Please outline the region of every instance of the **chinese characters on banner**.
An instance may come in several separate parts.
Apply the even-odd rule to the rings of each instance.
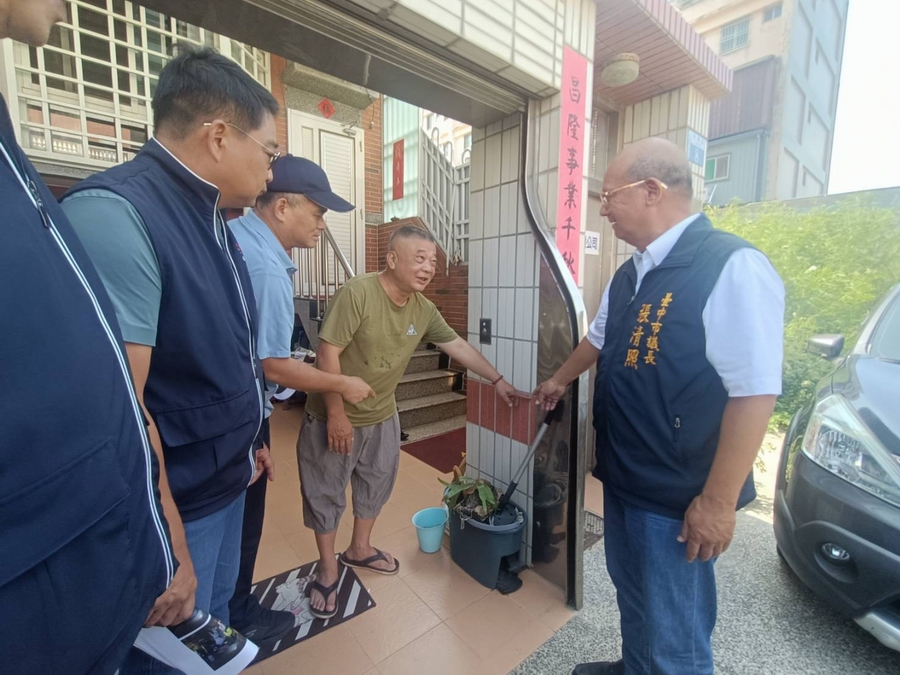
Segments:
[[[587,90],[587,58],[568,47],[564,47],[563,61],[560,121],[560,147],[556,244],[577,285],[579,281],[579,256],[581,245],[581,223],[584,200],[583,189],[583,165],[585,141],[589,128],[585,119],[587,101],[590,94]]]
[[[392,185],[393,189],[392,196],[393,200],[398,200],[403,198],[404,194],[404,152],[405,144],[403,139],[395,142],[393,146],[393,165]]]

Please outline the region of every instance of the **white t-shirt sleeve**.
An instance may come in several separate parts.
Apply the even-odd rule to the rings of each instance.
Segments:
[[[780,278],[766,257],[755,249],[745,248],[732,253],[708,299],[702,315],[706,337],[706,356],[721,378],[730,398],[762,395],[779,395],[782,390],[783,335],[784,329],[784,288]]]
[[[592,345],[599,350],[602,350],[605,338],[605,327],[608,314],[610,284],[607,284],[602,296],[597,315],[589,327],[587,338]]]

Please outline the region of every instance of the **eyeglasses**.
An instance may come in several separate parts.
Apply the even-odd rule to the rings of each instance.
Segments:
[[[235,129],[249,138],[259,145],[269,157],[269,166],[273,165],[282,155],[282,153],[278,151],[274,151],[243,129],[229,122],[226,122],[227,125]],[[205,122],[202,126],[212,126],[213,122]]]
[[[652,180],[658,183],[663,189],[667,190],[668,186],[660,180],[653,178],[648,178],[609,190],[601,192],[600,196],[601,204],[607,207],[610,197],[623,190],[646,184],[647,182]]]

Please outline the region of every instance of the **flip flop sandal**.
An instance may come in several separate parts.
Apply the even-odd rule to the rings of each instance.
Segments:
[[[376,554],[360,561],[350,559],[346,556],[346,552],[340,554],[339,561],[346,566],[355,568],[364,569],[380,574],[387,575],[394,575],[398,573],[400,565],[399,561],[395,559],[393,568],[389,570],[382,569],[372,565],[378,561],[388,562],[388,559],[382,551],[376,548]]]
[[[329,596],[336,593],[340,580],[339,579],[327,588],[317,581],[313,581],[307,586],[306,591],[307,596],[311,598],[311,590],[315,589],[321,594],[327,606]],[[329,619],[334,617],[338,611],[337,597],[335,595],[335,604],[334,609],[329,613],[327,609],[323,610],[317,610],[310,605],[310,612],[315,618],[322,619]]]

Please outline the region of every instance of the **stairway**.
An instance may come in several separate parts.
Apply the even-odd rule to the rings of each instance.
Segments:
[[[466,397],[462,389],[463,376],[461,372],[448,369],[449,357],[431,345],[422,344],[414,352],[396,391],[396,397],[401,429],[410,436],[406,442],[412,442],[466,427]],[[295,306],[314,350],[317,342],[319,322],[316,318],[315,301],[295,298]]]
[[[401,429],[409,435],[409,442],[448,432],[466,426],[466,395],[461,391],[462,373],[447,368],[449,357],[433,347],[422,345],[414,353],[396,390],[396,397]]]

